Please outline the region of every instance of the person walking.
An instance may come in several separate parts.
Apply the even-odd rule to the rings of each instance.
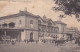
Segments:
[[[24,41],[26,44],[26,39]]]

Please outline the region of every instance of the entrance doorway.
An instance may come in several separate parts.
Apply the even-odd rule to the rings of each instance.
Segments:
[[[33,32],[31,32],[30,35],[30,41],[33,41]]]

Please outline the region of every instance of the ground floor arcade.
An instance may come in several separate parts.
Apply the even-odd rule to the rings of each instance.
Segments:
[[[16,39],[16,41],[20,41],[29,40],[38,40],[39,39],[38,34],[38,32],[36,31],[27,30],[15,29],[0,29],[0,38],[1,36],[0,40],[3,39],[9,39],[7,40],[12,39]]]

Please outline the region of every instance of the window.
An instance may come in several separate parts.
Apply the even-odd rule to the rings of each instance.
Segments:
[[[56,28],[56,34],[58,32]]]
[[[58,27],[55,27],[54,30],[55,33],[58,33],[58,29],[59,31]]]
[[[22,24],[22,22],[23,21],[19,20],[19,24]]]
[[[54,31],[55,33],[55,29],[54,27]]]
[[[7,27],[7,23],[3,23],[5,24],[2,24],[2,27]]]
[[[54,28],[54,32],[57,33],[57,28]]]
[[[42,31],[44,31],[44,26],[42,26]]]
[[[51,32],[53,32],[53,27],[51,27]]]
[[[64,31],[64,26],[63,28],[63,33]]]
[[[14,22],[10,22],[12,23],[9,23],[9,27],[11,28],[15,27],[15,23]]]
[[[0,26],[1,28],[1,23]]]
[[[41,24],[41,22],[42,21],[38,20],[38,24]]]
[[[53,25],[51,24],[53,23],[48,23],[49,26]]]
[[[50,27],[48,27],[48,32],[50,32]]]
[[[40,27],[39,30],[40,31],[41,31]]]
[[[42,31],[46,31],[46,26],[42,26]]]
[[[33,20],[31,20],[30,22],[30,26],[33,30],[34,27],[33,26]]]
[[[64,35],[63,36],[64,38]]]
[[[33,24],[33,20],[32,21],[31,19],[30,24]]]

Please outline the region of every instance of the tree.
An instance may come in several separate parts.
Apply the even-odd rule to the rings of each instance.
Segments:
[[[80,13],[80,0],[54,0],[56,5],[58,6],[53,7],[54,10],[59,11],[63,11],[65,15],[70,15],[68,16],[75,15],[76,19],[79,21],[80,21],[79,17]]]

